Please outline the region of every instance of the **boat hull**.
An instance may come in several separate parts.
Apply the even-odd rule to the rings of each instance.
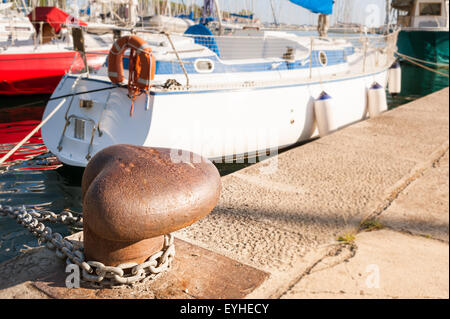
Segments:
[[[57,156],[63,163],[73,166],[86,166],[89,158],[102,149],[114,144],[128,144],[191,151],[218,162],[241,156],[251,157],[261,151],[277,152],[281,148],[310,139],[318,134],[315,121],[314,102],[324,90],[333,98],[332,130],[336,130],[345,126],[367,118],[367,89],[376,81],[386,87],[387,77],[387,70],[374,73],[327,81],[251,88],[195,91],[183,91],[153,92],[147,104],[147,97],[143,94],[136,99],[132,116],[130,114],[131,101],[127,96],[127,90],[122,88],[107,90],[75,97],[67,101],[42,130],[42,137],[49,150]],[[111,83],[90,79],[79,79],[77,86],[79,91],[93,90],[108,87]],[[75,77],[67,77],[61,87],[56,89],[54,96],[62,96],[69,93],[66,88],[71,88]],[[84,121],[82,138],[76,136],[75,119]],[[48,104],[44,114],[44,119],[56,106],[62,100],[54,100]],[[82,109],[80,100],[92,100],[92,107]],[[65,114],[72,114],[67,127]],[[174,152],[175,159],[183,156],[181,152]]]
[[[399,34],[397,46],[399,53],[423,60],[436,63],[445,64],[449,63],[449,31],[425,30],[412,29],[401,30]]]
[[[70,68],[74,61],[73,69],[82,69],[83,63],[79,54],[73,51],[65,52],[26,53],[20,54],[0,54],[0,68],[1,72],[0,79],[0,94],[8,95],[31,94],[51,94],[57,86],[63,76]],[[101,52],[104,54],[98,54],[102,51],[98,53],[87,53],[88,65],[93,68],[100,68],[104,62],[107,51]],[[75,55],[77,55],[76,59],[74,60]]]

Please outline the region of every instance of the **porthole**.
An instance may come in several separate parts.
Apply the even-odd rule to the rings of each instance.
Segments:
[[[209,73],[213,72],[214,68],[214,62],[208,59],[197,59],[194,64],[195,70],[200,73]]]
[[[319,61],[322,66],[326,66],[328,61],[327,58],[327,56],[325,52],[321,51],[319,53]]]

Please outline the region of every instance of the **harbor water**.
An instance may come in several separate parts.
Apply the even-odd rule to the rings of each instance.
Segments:
[[[82,211],[81,194],[81,181],[82,169],[68,169],[60,164],[57,158],[47,151],[38,133],[4,164],[0,168],[0,204],[13,206],[24,205],[38,209],[46,209],[56,212],[67,210],[79,213]],[[0,157],[5,154],[40,122],[48,96],[30,96],[10,97],[0,96]],[[409,64],[402,64],[402,93],[394,97],[389,97],[388,103],[391,109],[441,89],[449,85],[448,78],[417,67]],[[0,217],[0,263],[18,255],[25,250],[39,245],[36,239],[24,228],[8,217]],[[221,164],[217,167],[223,176],[252,164],[244,163],[242,164]],[[66,235],[79,230],[59,224],[50,225],[56,231]],[[447,73],[449,69],[440,71]]]

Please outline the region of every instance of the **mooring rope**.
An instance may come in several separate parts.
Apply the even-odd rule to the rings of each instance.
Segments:
[[[409,62],[422,68],[435,73],[439,74],[448,78],[449,78],[449,74],[444,73],[427,66],[424,65],[411,59],[412,57],[407,56],[398,52],[395,53]]]
[[[20,148],[24,144],[52,117],[59,109],[65,102],[67,97],[70,97],[78,95],[90,93],[107,90],[113,89],[122,86],[116,85],[108,87],[92,90],[74,93],[69,94],[55,97],[49,99],[48,101],[56,100],[61,98],[63,99],[49,115],[43,120],[23,139],[12,149],[4,156],[0,160],[0,165],[2,164]],[[15,107],[21,107],[36,104],[43,100],[35,102],[29,103]]]
[[[7,159],[32,137],[54,114],[58,111],[61,106],[65,103],[66,99],[63,99],[48,116],[37,125],[29,134],[4,156],[0,159],[0,164],[4,163]]]
[[[397,52],[396,53],[396,54],[402,57],[406,57],[410,59],[418,62],[427,64],[434,65],[438,67],[447,67],[448,69],[449,65],[448,64],[432,62],[430,61],[423,60],[413,57]]]

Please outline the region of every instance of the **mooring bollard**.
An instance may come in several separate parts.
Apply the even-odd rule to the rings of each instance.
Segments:
[[[142,263],[150,256],[163,248],[164,235],[188,226],[209,214],[218,202],[221,188],[220,176],[215,166],[206,159],[189,162],[175,162],[171,160],[171,149],[150,148],[128,145],[115,145],[102,150],[93,157],[85,169],[82,182],[83,213],[84,223],[84,252],[87,260],[94,260],[110,266],[133,262]],[[190,154],[189,158],[201,158],[197,155]]]

